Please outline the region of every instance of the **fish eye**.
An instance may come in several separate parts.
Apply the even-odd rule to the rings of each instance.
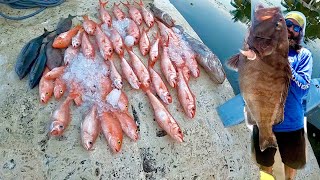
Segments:
[[[59,125],[59,128],[62,129],[65,127],[63,125]]]
[[[121,143],[121,141],[119,139],[117,143],[118,143],[119,146]]]
[[[109,49],[109,53],[113,52],[112,51],[112,49]]]
[[[46,91],[45,95],[49,95],[48,91],[47,93]]]
[[[139,132],[137,128],[136,131],[137,132]]]
[[[91,145],[94,143],[91,141],[87,142]]]
[[[61,95],[63,92],[61,89],[60,91]]]

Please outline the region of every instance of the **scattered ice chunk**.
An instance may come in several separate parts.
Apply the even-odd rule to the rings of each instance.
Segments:
[[[129,35],[130,36],[126,36],[125,39],[125,45],[128,47],[130,47],[134,45],[135,38],[134,37]]]
[[[115,88],[116,89],[114,89],[107,95],[106,99],[109,104],[114,108],[117,108],[118,106],[118,102],[120,98],[121,92],[121,90],[119,90]]]
[[[128,18],[124,18],[123,20],[113,20],[112,26],[117,30],[122,37],[123,38],[125,37],[127,33],[126,34],[126,30],[129,25],[130,21]]]

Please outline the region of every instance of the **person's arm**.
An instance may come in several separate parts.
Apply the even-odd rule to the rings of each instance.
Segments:
[[[291,86],[296,87],[292,89],[297,92],[294,92],[302,95],[302,96],[306,93],[310,86],[311,75],[312,71],[312,65],[313,61],[311,52],[310,51],[306,51],[301,57],[301,60],[297,63],[299,63],[297,67],[294,70],[291,66],[292,76],[292,82]]]

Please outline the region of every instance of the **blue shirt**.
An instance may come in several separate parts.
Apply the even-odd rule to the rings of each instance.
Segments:
[[[308,92],[310,85],[311,76],[312,72],[312,63],[313,61],[311,52],[307,48],[302,48],[299,53],[293,50],[289,49],[289,60],[291,67],[292,74],[292,78],[290,81],[290,85],[285,105],[284,112],[284,120],[282,123],[273,126],[273,132],[288,132],[298,130],[304,127],[304,109],[302,103],[302,99]]]

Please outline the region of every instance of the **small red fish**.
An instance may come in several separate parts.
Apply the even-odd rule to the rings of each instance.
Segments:
[[[40,80],[39,84],[39,88],[40,102],[44,104],[46,104],[51,97],[53,93],[54,88],[54,84],[53,80],[49,80],[43,77],[49,72],[49,69],[46,67]]]
[[[122,38],[118,31],[114,28],[112,29],[111,30],[111,34],[110,39],[112,43],[114,50],[120,57],[122,57],[124,53],[124,43]]]
[[[98,120],[97,111],[97,106],[95,105],[93,105],[91,109],[85,117],[82,123],[81,124],[81,143],[83,147],[87,150],[91,150],[99,134],[101,129],[100,125],[100,121]]]
[[[108,3],[108,1],[104,2],[101,1],[103,0],[99,0],[100,8],[99,7],[100,16],[101,20],[110,27],[111,27],[112,23],[112,18],[108,12],[105,8],[107,3]]]
[[[61,98],[66,90],[66,84],[62,77],[63,76],[58,77],[54,82],[54,96],[58,101]]]
[[[80,28],[76,35],[73,37],[72,38],[72,43],[71,43],[74,48],[76,48],[80,47],[81,43],[82,35],[84,31],[84,29],[82,28]]]
[[[79,52],[79,48],[74,48],[73,46],[69,46],[65,51],[64,56],[64,62],[65,66],[69,65],[72,60],[77,56]]]
[[[153,110],[154,110],[155,118],[159,126],[164,130],[174,139],[179,142],[183,142],[183,134],[178,124],[175,119],[174,119],[170,113],[165,107],[158,99],[155,95],[152,94],[150,90],[147,90],[146,92],[149,99],[151,103]]]
[[[149,54],[150,58],[149,61],[150,59],[151,63],[150,61],[151,65],[155,64],[159,56],[159,46],[160,38],[161,38],[159,34],[157,33],[154,44],[151,46]]]
[[[168,52],[169,51],[167,46],[164,46],[163,49],[161,56],[160,66],[164,76],[171,87],[176,87],[177,79],[177,74],[175,69],[169,57]]]
[[[149,74],[150,72],[151,81],[156,91],[156,92],[160,98],[165,104],[169,104],[172,103],[172,98],[166,86],[158,73],[149,65]]]
[[[71,44],[72,40],[72,39],[78,32],[78,31],[81,27],[82,26],[78,25],[66,32],[62,33],[55,38],[53,42],[52,47],[61,49],[66,48]]]
[[[121,65],[122,73],[131,86],[131,87],[135,89],[139,89],[140,88],[140,84],[141,84],[136,75],[129,64],[128,63],[124,58],[125,57],[121,57]]]
[[[48,79],[49,80],[54,80],[59,77],[64,73],[65,67],[66,66],[59,66],[61,67],[57,67],[53,69],[44,76],[44,78]]]
[[[113,49],[112,44],[108,37],[107,36],[101,29],[100,25],[97,25],[95,37],[96,37],[96,42],[97,42],[99,47],[100,53],[105,60],[106,60],[110,59],[113,53]]]
[[[121,91],[120,97],[118,103],[118,107],[121,112],[126,112],[128,111],[128,107],[129,103],[128,98],[124,91]]]
[[[143,64],[139,58],[132,50],[133,49],[127,49],[128,52],[131,60],[131,66],[134,72],[137,76],[139,80],[140,81],[142,86],[145,88],[149,87],[151,82],[149,73],[147,69],[144,64]]]
[[[61,136],[70,123],[71,121],[70,111],[70,107],[72,100],[72,98],[68,96],[66,100],[54,111],[52,119],[54,119],[53,120],[50,126],[50,134],[53,136]]]
[[[113,60],[109,60],[110,66],[110,78],[113,83],[113,86],[118,89],[121,89],[123,85],[122,79],[115,66]]]
[[[143,0],[140,0],[140,2],[139,3],[135,2],[136,3],[141,7],[141,10],[143,18],[147,26],[150,28],[154,25],[154,17],[152,13],[146,9],[143,2],[142,1]]]
[[[96,30],[96,23],[93,21],[89,19],[88,15],[84,15],[83,18],[84,19],[83,26],[84,30],[90,35],[94,35]]]
[[[95,58],[95,50],[91,42],[90,41],[88,36],[86,32],[84,32],[82,38],[81,48],[82,52],[85,56],[86,58],[94,60]]]
[[[139,29],[137,25],[133,20],[129,19],[129,24],[126,30],[127,34],[133,37],[134,37],[135,41],[134,42],[135,46],[137,44],[140,38],[140,33]]]
[[[150,49],[150,43],[149,39],[147,35],[147,31],[143,29],[141,32],[141,38],[140,36],[139,46],[141,54],[144,56],[149,53]]]
[[[106,96],[112,91],[112,82],[109,77],[105,76],[103,76],[102,78],[101,76],[100,83],[101,96],[102,100],[106,100]]]
[[[196,110],[196,103],[194,94],[191,91],[184,77],[183,73],[181,69],[178,69],[178,79],[177,86],[178,94],[178,98],[184,110],[186,115],[190,118],[192,118],[195,116]]]
[[[119,8],[119,4],[116,4],[114,1],[113,12],[113,13],[117,19],[118,20],[123,20],[125,17],[125,13]]]
[[[114,153],[116,153],[120,152],[122,144],[123,136],[121,125],[119,121],[109,112],[103,112],[100,118],[101,125],[102,131],[110,147]]]
[[[122,129],[129,138],[135,141],[137,141],[139,137],[139,131],[136,123],[131,115],[127,112],[113,112],[114,116],[119,120]]]
[[[134,20],[137,25],[141,25],[142,21],[143,21],[142,16],[139,10],[133,5],[131,5],[127,0],[127,3],[120,2],[128,8],[129,15],[132,20]]]

